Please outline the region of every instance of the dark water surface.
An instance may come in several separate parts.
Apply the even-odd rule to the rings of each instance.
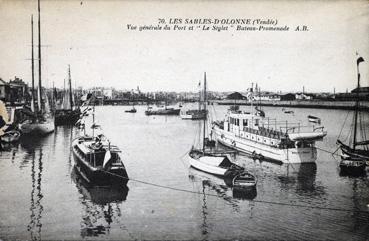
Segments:
[[[317,240],[369,240],[369,176],[356,177],[339,176],[338,158],[318,149],[317,165],[278,165],[251,159],[243,155],[236,155],[237,162],[256,174],[258,179],[257,192],[239,196],[220,179],[190,168],[184,156],[195,142],[199,125],[199,121],[185,121],[176,116],[144,116],[144,106],[137,107],[138,113],[125,113],[127,106],[105,106],[96,108],[97,122],[101,125],[106,136],[123,150],[122,156],[130,179],[191,191],[186,192],[150,185],[132,180],[128,184],[129,190],[97,187],[88,187],[74,170],[74,163],[70,150],[70,141],[78,135],[78,130],[68,127],[58,127],[54,133],[41,140],[26,139],[0,153],[0,238],[5,240],[96,239],[132,240],[136,239],[177,240],[250,239]],[[280,108],[264,108],[268,116],[281,119],[300,120],[307,124],[307,115],[312,114],[320,117],[328,133],[324,141],[316,143],[318,147],[332,152],[336,150],[335,142],[347,115],[346,111],[333,110],[295,109],[293,115],[284,114]],[[215,106],[215,118],[222,119],[227,106]],[[345,136],[350,128],[347,124],[340,136]],[[369,119],[366,114],[366,126]]]

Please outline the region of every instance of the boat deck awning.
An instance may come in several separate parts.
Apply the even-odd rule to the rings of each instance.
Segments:
[[[289,133],[288,136],[290,140],[295,141],[312,141],[322,139],[328,133],[324,132],[308,132],[304,133],[300,132],[301,133]]]

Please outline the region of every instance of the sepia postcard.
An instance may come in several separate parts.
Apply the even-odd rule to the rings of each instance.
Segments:
[[[304,1],[293,0],[259,1],[251,0],[157,1],[131,0],[0,0],[0,240],[369,240],[369,2],[365,0],[343,1],[338,0]]]

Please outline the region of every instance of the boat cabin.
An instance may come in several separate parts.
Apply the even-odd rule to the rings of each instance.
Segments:
[[[304,136],[299,139],[290,138],[290,136],[300,133],[300,124],[292,126],[286,122],[278,122],[274,119],[267,118],[247,112],[237,112],[230,112],[223,123],[221,124],[221,128],[225,131],[233,133],[237,137],[249,140],[270,146],[281,148],[299,148],[312,147],[314,140],[307,138],[310,136]]]
[[[79,139],[78,144],[74,146],[76,153],[80,159],[86,162],[90,167],[99,168],[103,168],[105,156],[108,150],[110,152],[111,157],[109,162],[111,166],[116,165],[121,165],[121,160],[119,154],[121,151],[115,146],[103,144],[96,136],[95,138],[89,137],[84,137]]]

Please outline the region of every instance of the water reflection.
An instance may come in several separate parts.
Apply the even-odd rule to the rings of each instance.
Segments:
[[[357,172],[348,172],[340,168],[339,172],[339,176],[342,177],[350,177],[354,178],[365,177],[367,176],[367,174],[366,170],[361,171]]]
[[[152,238],[159,239],[264,239],[290,239],[317,240],[322,237],[333,240],[338,238],[342,240],[364,240],[368,239],[369,221],[368,207],[369,201],[369,175],[362,177],[339,177],[337,163],[330,154],[321,153],[317,165],[278,165],[258,162],[237,154],[238,162],[258,177],[257,192],[238,195],[219,178],[201,173],[190,171],[190,179],[183,175],[183,171],[188,172],[187,166],[180,168],[175,166],[173,161],[187,151],[196,133],[195,129],[196,122],[186,122],[177,117],[168,119],[167,123],[163,124],[164,118],[153,119],[142,114],[127,115],[118,107],[103,106],[99,114],[106,123],[101,123],[106,133],[126,154],[132,175],[140,179],[145,176],[155,178],[154,183],[192,190],[200,194],[181,194],[163,189],[155,189],[155,195],[148,195],[147,190],[139,185],[130,195],[99,188],[91,188],[71,179],[70,175],[73,170],[73,162],[70,158],[70,140],[76,136],[77,130],[69,127],[58,127],[53,134],[41,139],[23,137],[18,145],[9,145],[6,151],[0,153],[1,173],[0,177],[1,201],[0,210],[2,222],[0,232],[3,239],[33,240],[42,239],[136,239]],[[337,129],[331,128],[325,141],[318,144],[322,149],[334,150],[336,137],[340,129],[341,125]],[[302,208],[263,204],[263,200],[307,206]],[[354,211],[345,212],[307,208],[310,206],[347,209]],[[183,217],[173,218],[174,209],[179,209]],[[117,129],[126,130],[123,137]],[[149,152],[142,151],[143,146],[149,148]],[[157,210],[149,215],[145,210]],[[168,203],[177,205],[167,209]],[[67,202],[61,198],[63,195],[68,197]],[[150,145],[155,138],[156,145]],[[166,175],[159,174],[166,169]],[[174,222],[168,224],[168,219]]]
[[[202,193],[203,193],[202,200],[202,208],[201,212],[203,221],[201,225],[201,229],[202,235],[207,235],[208,233],[208,229],[209,227],[207,223],[207,214],[208,216],[207,204],[205,190],[205,186],[203,182]]]
[[[0,152],[10,152],[18,149],[19,145],[19,142],[11,143],[4,143],[0,142]]]
[[[257,194],[257,189],[256,188],[249,190],[245,191],[237,190],[233,190],[232,195],[233,193],[233,198],[244,200],[252,200],[256,198]]]
[[[233,201],[231,196],[227,195],[227,191],[231,189],[225,184],[224,180],[209,174],[202,172],[190,167],[189,170],[189,180],[195,185],[201,185],[195,189],[199,192],[202,193],[201,198],[201,219],[202,221],[200,226],[201,232],[203,236],[203,240],[207,240],[208,235],[211,228],[208,222],[208,215],[209,215],[207,199],[209,195],[206,193],[206,189],[214,191],[217,196],[225,200],[229,204],[237,210],[237,204]]]
[[[242,190],[237,191],[232,189],[231,187],[227,185],[224,179],[211,175],[190,167],[189,172],[189,177],[191,181],[196,182],[201,182],[211,190],[215,191],[218,197],[220,197],[226,201],[234,207],[238,206],[234,199],[234,198],[239,199],[244,199],[251,200],[255,198],[257,194],[256,189]],[[231,191],[232,195],[227,194]]]
[[[41,231],[42,225],[41,221],[43,209],[42,203],[41,202],[43,197],[41,185],[42,181],[42,173],[43,169],[42,156],[43,158],[42,147],[39,151],[39,157],[37,162],[35,161],[36,157],[36,152],[34,151],[30,154],[32,162],[31,163],[31,178],[32,184],[30,204],[30,209],[31,213],[30,217],[30,221],[27,227],[31,237],[31,240],[41,240]]]
[[[83,211],[81,225],[81,237],[87,237],[104,235],[109,234],[113,222],[119,223],[119,219],[122,215],[120,204],[127,199],[128,191],[128,187],[124,186],[117,187],[117,186],[106,187],[90,186],[80,175],[74,165],[72,170],[71,177],[75,183],[78,190],[81,195],[80,202],[82,205]]]
[[[19,147],[19,143],[0,143],[1,146],[0,151],[0,155],[1,159],[5,160],[6,159],[10,160],[13,164],[18,152]]]
[[[301,192],[315,192],[315,185],[316,174],[317,168],[315,163],[311,163],[309,164],[285,164],[280,167],[281,174],[280,172],[277,177],[282,185],[291,186],[296,186],[296,191]]]
[[[224,180],[224,179],[215,176],[198,170],[193,168],[194,167],[190,167],[189,170],[189,178],[194,184],[198,183],[202,183],[201,187],[204,186],[208,188],[209,190],[214,191],[217,196],[223,199],[233,206],[233,205],[237,206],[234,201],[232,197],[232,196],[228,194],[231,192],[231,187],[227,186]]]
[[[22,135],[20,139],[20,144],[23,149],[28,153],[32,153],[33,152],[45,143],[47,143],[49,138],[50,138],[50,135],[42,138],[39,138],[35,136]]]
[[[203,240],[207,240],[209,234],[211,230],[211,224],[209,224],[208,217],[209,213],[211,214],[214,207],[208,207],[209,198],[213,198],[214,195],[224,200],[226,204],[232,207],[233,211],[239,213],[240,211],[240,201],[245,199],[250,200],[254,199],[256,196],[256,189],[252,190],[242,191],[238,192],[234,192],[231,187],[227,186],[224,180],[213,175],[205,173],[191,167],[189,169],[189,180],[196,186],[196,190],[201,194],[201,219],[202,221],[200,226],[201,232],[203,236]]]
[[[56,145],[57,139],[61,139],[62,142],[64,142],[64,147],[68,148],[67,149],[68,157],[67,168],[68,166],[68,173],[72,173],[71,172],[73,166],[72,163],[72,152],[70,148],[72,142],[74,138],[74,130],[73,126],[59,126],[55,128],[55,136],[58,136],[58,138],[54,138],[54,145]],[[58,140],[59,142],[61,141],[59,140]]]
[[[278,181],[280,184],[282,189],[289,190],[294,190],[298,194],[304,196],[321,196],[325,194],[325,190],[323,186],[316,184],[317,166],[315,163],[295,164],[278,164],[267,162],[256,161],[255,164],[260,167],[260,171],[273,175],[273,179]]]
[[[353,212],[350,216],[353,220],[353,230],[358,234],[362,234],[363,236],[368,238],[368,234],[369,226],[368,222],[369,218],[369,212],[364,210],[368,210],[369,208],[367,205],[369,205],[369,180],[366,176],[364,177],[356,177],[348,176],[347,179],[352,182],[352,196]],[[364,199],[361,197],[367,197]]]

